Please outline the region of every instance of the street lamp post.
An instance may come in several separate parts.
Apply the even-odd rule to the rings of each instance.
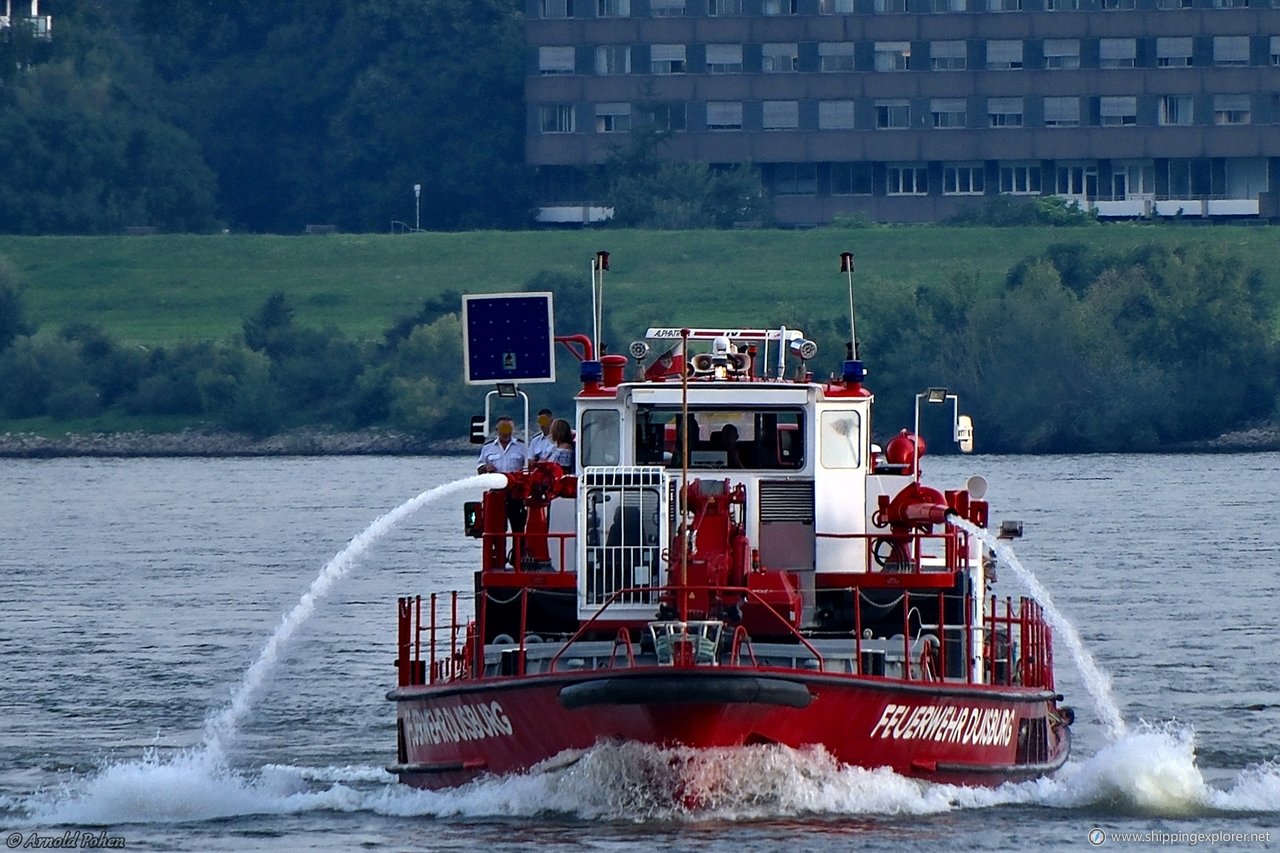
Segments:
[[[415,232],[420,231],[420,200],[422,185],[419,183],[415,183],[413,188],[415,197]]]

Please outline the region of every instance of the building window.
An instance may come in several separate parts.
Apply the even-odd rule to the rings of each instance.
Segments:
[[[1250,0],[1215,0],[1215,8],[1248,8],[1250,5]]]
[[[869,163],[856,162],[858,163],[831,163],[831,192],[832,196],[871,195],[873,188],[872,168]]]
[[[630,0],[597,0],[597,17],[630,17]]]
[[[823,130],[838,129],[853,129],[855,125],[855,102],[851,100],[836,100],[832,101],[820,101],[818,105],[818,127]]]
[[[967,126],[967,106],[964,98],[936,98],[931,100],[930,106],[934,128],[963,128]]]
[[[709,101],[706,106],[707,126],[708,130],[742,130],[743,104],[739,101]]]
[[[1019,97],[988,98],[988,114],[990,127],[1023,127],[1023,99]]]
[[[739,73],[743,70],[742,51],[742,44],[707,44],[706,49],[706,72],[711,73]]]
[[[980,164],[946,164],[943,170],[943,195],[982,195],[985,191],[985,178],[984,167]]]
[[[778,195],[801,196],[812,196],[817,194],[817,177],[816,164],[810,163],[782,163],[774,166],[774,192]]]
[[[1037,164],[1010,164],[1000,166],[1000,194],[1022,195],[1039,194],[1041,190],[1041,167]]]
[[[819,10],[821,14],[853,14],[856,0],[820,0]]]
[[[1081,0],[1044,0],[1044,7],[1045,11],[1077,11],[1081,9]]]
[[[1214,36],[1213,41],[1213,47],[1214,65],[1219,66],[1245,66],[1249,64],[1250,58],[1250,41],[1248,36]]]
[[[1181,9],[1193,8],[1193,0],[1157,0],[1157,8],[1164,10]]]
[[[624,133],[631,131],[631,105],[626,103],[602,103],[595,105],[596,133]]]
[[[762,9],[763,14],[773,16],[797,14],[797,8],[798,0],[764,0]]]
[[[874,0],[874,8],[877,13],[904,13],[908,12],[908,0]]]
[[[539,106],[541,133],[571,133],[576,130],[575,111],[572,104],[551,104]]]
[[[1104,38],[1099,40],[1099,67],[1104,68],[1130,68],[1135,66],[1136,50],[1136,39],[1130,38]]]
[[[651,48],[651,73],[655,75],[681,74],[686,72],[686,46],[682,44],[653,44]]]
[[[1162,67],[1186,67],[1192,65],[1192,37],[1157,37],[1157,66]]]
[[[543,75],[572,74],[575,69],[575,48],[571,46],[563,47],[564,46],[548,47],[539,47],[539,73]]]
[[[601,75],[627,74],[631,72],[631,50],[629,46],[623,45],[604,45],[596,47],[596,74]]]
[[[1270,64],[1273,66],[1280,66],[1280,36],[1270,36]]]
[[[784,100],[780,101],[766,100],[763,104],[763,130],[798,129],[798,101],[792,100]]]
[[[1044,112],[1044,123],[1046,127],[1075,127],[1080,125],[1080,105],[1079,98],[1075,96],[1055,97],[1045,97],[1043,102]]]
[[[936,71],[947,70],[964,70],[967,65],[967,42],[958,40],[930,41],[930,52],[931,68]]]
[[[1020,11],[1022,8],[1021,0],[987,0],[987,10],[993,12],[1001,12]]]
[[[900,71],[909,70],[911,51],[910,42],[874,42],[875,71]]]
[[[962,12],[967,11],[968,4],[967,0],[932,0],[932,8],[935,13]]]
[[[540,12],[542,18],[572,18],[574,0],[540,0]]]
[[[798,67],[798,49],[796,43],[764,43],[762,47],[762,71],[766,73],[776,73],[795,72]]]
[[[1160,97],[1157,120],[1160,125],[1191,125],[1193,121],[1193,97],[1189,95],[1170,95]]]
[[[1072,196],[1096,196],[1097,186],[1097,167],[1090,165],[1072,165],[1068,164],[1058,166],[1056,173],[1055,193],[1059,195]]]
[[[686,113],[686,104],[682,102],[659,102],[645,104],[641,109],[643,122],[659,131],[685,131],[687,126]]]
[[[1100,8],[1107,11],[1124,10],[1133,10],[1136,6],[1135,0],[1100,0]]]
[[[650,11],[651,15],[656,17],[681,16],[685,14],[685,0],[650,0]]]
[[[1052,69],[1078,69],[1080,65],[1080,43],[1078,39],[1045,39],[1043,48],[1045,68]]]
[[[1250,96],[1246,94],[1214,95],[1214,123],[1218,125],[1239,125],[1251,123],[1251,109]]]
[[[991,40],[986,43],[987,63],[987,69],[998,70],[1022,69],[1023,65],[1023,42],[1019,40]]]
[[[707,0],[707,14],[710,16],[734,16],[742,14],[742,0]]]
[[[1133,96],[1104,96],[1099,98],[1099,107],[1100,125],[1105,126],[1122,126],[1137,125],[1137,98]]]
[[[826,72],[851,71],[855,70],[854,53],[854,43],[838,42],[840,43],[819,43],[820,70]]]
[[[910,110],[909,101],[905,99],[882,99],[875,102],[877,129],[897,129],[910,127]]]
[[[889,165],[886,169],[886,193],[891,196],[904,195],[924,195],[928,193],[928,171],[926,166],[906,165]]]

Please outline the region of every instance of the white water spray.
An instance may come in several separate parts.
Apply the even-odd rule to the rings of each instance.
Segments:
[[[326,595],[334,583],[347,573],[360,555],[402,520],[427,504],[446,496],[465,490],[478,488],[489,489],[504,487],[508,481],[504,475],[491,473],[471,476],[427,490],[376,519],[363,531],[351,539],[347,546],[329,561],[291,611],[286,614],[258,657],[246,672],[241,684],[227,707],[206,721],[205,746],[220,751],[228,746],[233,738],[238,724],[248,711],[255,696],[276,662],[281,648],[313,611],[317,601]]]
[[[1032,572],[1023,566],[1010,546],[988,531],[956,516],[950,516],[948,522],[977,537],[994,551],[1001,565],[1012,570],[1028,591],[1040,604],[1054,634],[1066,644],[1093,702],[1096,712],[1106,727],[1109,740],[1116,741],[1127,735],[1127,727],[1112,693],[1110,675],[1103,671],[1086,648],[1077,628],[1054,604],[1049,593]]]

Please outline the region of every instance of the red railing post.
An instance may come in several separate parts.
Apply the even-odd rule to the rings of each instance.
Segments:
[[[1005,625],[1006,629],[1006,684],[1011,685],[1013,681],[1013,651],[1014,649],[1012,631],[1012,611],[1011,596],[1006,596],[1006,603]]]
[[[910,594],[909,590],[904,590],[903,597],[904,624],[903,633],[904,651],[903,678],[906,680],[911,680],[911,667],[909,619],[910,606],[909,599]],[[917,561],[919,552],[917,548]]]
[[[397,614],[398,621],[397,630],[397,686],[406,686],[410,684],[409,676],[412,669],[412,663],[409,658],[410,644],[410,627],[411,613],[409,601],[406,597],[398,597]]]
[[[521,587],[521,612],[520,627],[519,658],[517,668],[518,675],[524,675],[526,670],[525,665],[526,650],[527,618],[528,587]]]
[[[856,666],[855,673],[862,676],[861,642],[862,636],[860,609],[861,597],[860,588],[856,587],[852,589],[855,607],[855,648]]]
[[[965,655],[964,659],[965,677],[966,683],[972,683],[973,665],[973,655],[972,640],[973,636],[972,625],[972,616],[973,598],[969,593],[963,596],[964,602],[964,639],[962,646]]]
[[[946,664],[945,601],[944,593],[938,592],[938,626],[940,647],[939,651],[937,680],[945,680],[947,671]]]
[[[437,648],[437,593],[432,593],[430,597],[430,668],[429,683],[435,683],[439,675],[436,652]]]

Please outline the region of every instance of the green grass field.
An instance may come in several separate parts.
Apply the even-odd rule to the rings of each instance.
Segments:
[[[858,300],[867,305],[882,289],[925,284],[964,270],[996,285],[1016,261],[1057,242],[1084,242],[1101,249],[1122,250],[1149,243],[1210,242],[1264,271],[1269,301],[1280,306],[1280,228],[1107,225],[1083,228],[951,228],[931,226],[736,232],[556,231],[293,236],[0,237],[0,253],[16,268],[30,320],[49,330],[73,321],[97,324],[124,343],[163,344],[183,340],[225,339],[238,333],[242,322],[271,292],[284,291],[302,324],[335,326],[354,339],[376,339],[397,318],[414,313],[425,299],[447,290],[484,293],[519,288],[541,270],[580,276],[587,301],[590,260],[597,248],[613,253],[605,303],[620,329],[684,323],[738,325],[769,323],[768,309],[777,304],[827,305],[843,314],[847,296],[837,257],[842,250],[856,253]]]

